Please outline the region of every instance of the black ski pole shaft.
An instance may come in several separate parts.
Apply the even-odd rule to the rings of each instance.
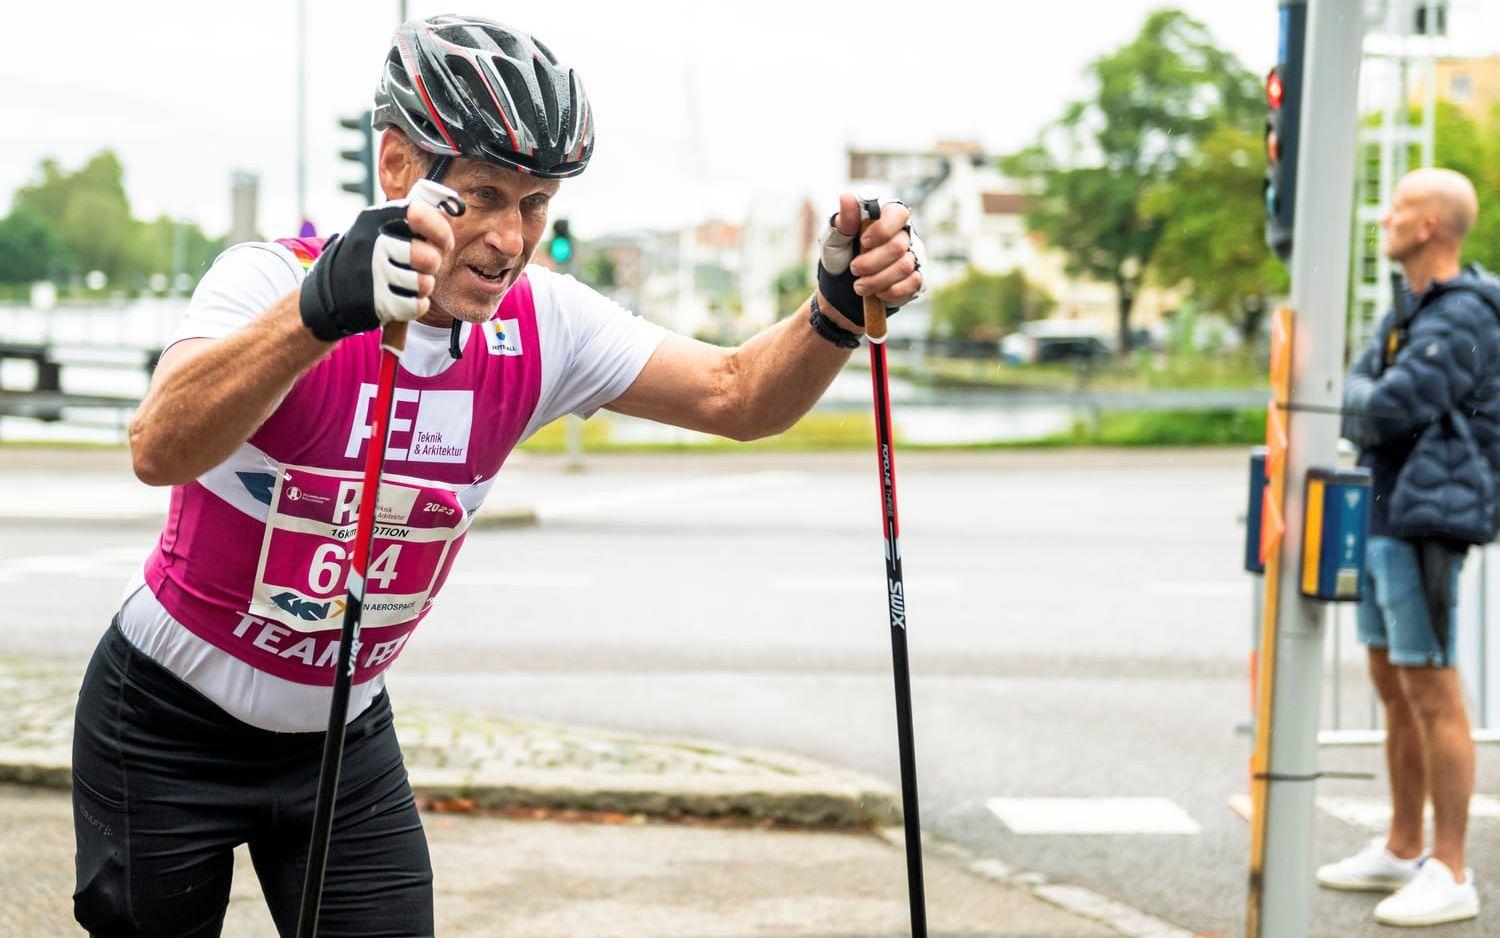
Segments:
[[[873,294],[862,300],[869,343],[885,547],[888,607],[891,635],[906,857],[913,938],[926,938],[927,931],[909,665],[907,641],[905,592],[902,571],[885,339],[887,332],[885,304]],[[878,204],[868,203],[872,218],[878,217]]]
[[[387,438],[398,359],[404,346],[407,327],[403,321],[384,325],[381,338],[381,365],[368,450],[347,595],[316,800],[296,938],[315,938],[316,934],[346,733],[346,722],[362,608]]]

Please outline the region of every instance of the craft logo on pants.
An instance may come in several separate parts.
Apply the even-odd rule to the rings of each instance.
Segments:
[[[518,319],[492,319],[481,326],[484,333],[489,353],[493,355],[512,356],[522,356],[522,347]]]
[[[461,463],[466,462],[473,419],[473,390],[420,390],[396,387],[393,398],[387,459],[412,462]],[[365,441],[371,437],[370,412],[377,385],[363,382],[346,449],[346,458],[359,458]]]

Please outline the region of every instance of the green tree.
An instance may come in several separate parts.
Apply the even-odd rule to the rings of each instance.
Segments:
[[[1130,315],[1167,221],[1144,214],[1139,203],[1152,184],[1171,175],[1204,139],[1225,123],[1251,129],[1263,118],[1260,82],[1233,54],[1218,47],[1204,25],[1175,9],[1151,12],[1138,35],[1126,45],[1091,62],[1086,70],[1094,89],[1090,97],[1070,104],[1033,146],[1004,160],[1001,166],[1012,175],[1031,182],[1036,197],[1026,222],[1066,254],[1069,273],[1112,283],[1116,291],[1121,350],[1128,348]]]
[[[68,172],[55,159],[42,159],[34,181],[16,191],[11,214],[0,225],[0,245],[12,245],[6,254],[16,256],[0,260],[0,268],[10,272],[8,276],[31,280],[101,270],[107,275],[113,288],[141,289],[153,274],[185,273],[196,280],[224,247],[224,239],[208,238],[196,224],[160,217],[150,224],[133,218],[124,186],[124,170],[116,155],[103,149],[76,171]]]
[[[71,263],[61,237],[49,218],[30,208],[20,207],[0,221],[0,283],[22,285],[46,279],[69,267]]]
[[[71,257],[81,271],[102,270],[115,282],[130,273],[129,257],[132,239],[140,226],[131,215],[123,183],[123,169],[117,157],[107,149],[94,156],[76,172],[66,173],[52,160],[43,160],[40,180],[17,191],[13,201],[14,208],[31,210],[53,220]]]
[[[1261,136],[1226,123],[1214,131],[1179,166],[1169,179],[1150,188],[1141,201],[1142,216],[1161,226],[1161,234],[1152,257],[1150,276],[1165,287],[1188,283],[1197,308],[1225,313],[1237,321],[1246,340],[1256,336],[1273,294],[1284,292],[1289,285],[1286,270],[1265,245],[1263,181],[1267,163]]]
[[[776,309],[779,318],[794,312],[801,307],[813,290],[812,277],[807,264],[798,264],[783,269],[777,276],[774,283]]]
[[[999,275],[986,274],[971,267],[963,278],[934,291],[930,333],[939,337],[985,341],[994,341],[1026,320],[1045,317],[1056,305],[1055,300],[1044,290],[1030,283],[1018,269]]]
[[[151,222],[138,224],[130,244],[128,260],[128,268],[131,278],[143,283],[155,274],[186,274],[195,280],[203,274],[226,245],[226,238],[208,238],[197,224],[173,219],[163,215]]]
[[[1439,101],[1434,112],[1434,164],[1463,173],[1475,186],[1480,207],[1479,215],[1465,242],[1464,261],[1476,261],[1492,271],[1500,270],[1500,140],[1494,132],[1486,132],[1454,103]],[[1500,102],[1492,106],[1489,127],[1500,128]]]
[[[618,269],[614,259],[610,252],[604,249],[591,250],[583,263],[581,272],[583,281],[594,288],[603,291],[612,290],[618,286]]]

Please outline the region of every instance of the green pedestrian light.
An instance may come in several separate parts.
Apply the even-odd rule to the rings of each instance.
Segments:
[[[574,246],[569,226],[569,222],[565,219],[559,219],[554,222],[552,239],[549,243],[549,255],[557,265],[564,267],[570,264],[574,254]]]

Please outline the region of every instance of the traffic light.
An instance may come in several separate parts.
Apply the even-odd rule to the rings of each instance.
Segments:
[[[558,266],[566,268],[570,264],[574,254],[574,244],[571,234],[568,219],[556,219],[553,225],[553,235],[549,243],[549,255]]]
[[[375,162],[374,139],[372,127],[372,111],[366,110],[356,117],[339,119],[340,126],[360,134],[361,147],[357,149],[340,150],[340,158],[359,164],[359,175],[356,180],[344,182],[340,187],[345,191],[362,195],[367,204],[375,204]]]
[[[1266,79],[1266,94],[1268,109],[1266,128],[1267,172],[1264,185],[1267,245],[1284,262],[1288,262],[1292,254],[1297,176],[1298,145],[1306,18],[1306,0],[1282,0],[1279,6],[1280,34],[1277,65],[1272,68]]]

